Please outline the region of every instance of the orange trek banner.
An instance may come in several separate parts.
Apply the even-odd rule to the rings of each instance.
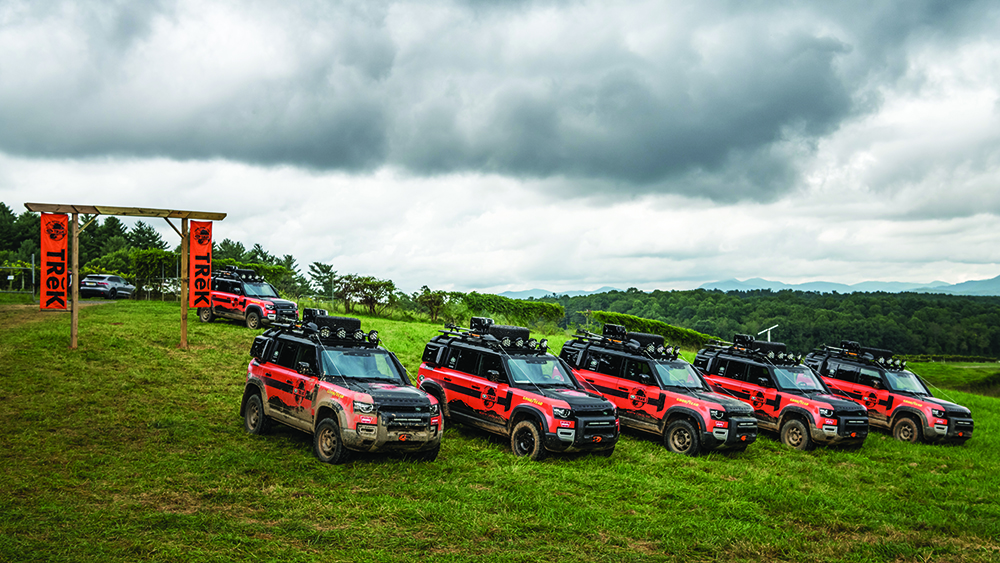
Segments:
[[[41,213],[41,244],[42,262],[41,266],[42,282],[39,302],[41,310],[67,310],[67,262],[68,214],[59,214]]]
[[[212,250],[212,222],[190,221],[190,264],[189,269],[191,280],[189,306],[195,308],[211,306],[210,292],[211,288]]]

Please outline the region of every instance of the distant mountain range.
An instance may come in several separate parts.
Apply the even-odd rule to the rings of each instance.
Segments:
[[[940,281],[925,283],[889,282],[862,282],[855,284],[845,284],[822,281],[792,284],[758,278],[753,278],[742,281],[733,279],[702,284],[699,289],[730,291],[744,291],[766,289],[777,291],[784,289],[825,293],[883,292],[892,293],[906,292],[927,293],[940,293],[958,295],[983,296],[1000,296],[1000,276],[991,279],[970,281],[956,284],[950,284]],[[567,295],[571,297],[618,291],[625,291],[617,288],[607,286],[591,291],[575,291],[557,292],[541,289],[502,292],[499,295],[515,299],[539,298],[554,295]]]
[[[625,291],[620,289],[607,286],[591,291],[576,291],[556,292],[540,289],[535,289],[519,291],[506,291],[499,294],[501,296],[516,299],[540,298],[550,296],[554,294],[561,296],[566,295],[572,297],[583,295],[588,295],[601,293],[605,293],[611,291]]]
[[[971,281],[955,284],[938,281],[923,284],[900,282],[862,282],[852,285],[828,282],[811,282],[799,284],[786,284],[782,282],[754,278],[743,281],[734,279],[703,284],[698,289],[717,289],[722,291],[768,289],[775,291],[786,289],[827,293],[879,292],[878,291],[893,293],[906,292],[929,293],[941,293],[957,295],[1000,295],[1000,276],[991,279]]]

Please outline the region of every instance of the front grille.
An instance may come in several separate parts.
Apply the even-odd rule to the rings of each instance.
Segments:
[[[380,412],[380,418],[384,423],[387,428],[396,429],[404,428],[405,429],[426,429],[430,424],[430,414],[419,414],[412,412],[401,412],[395,410],[392,412]]]

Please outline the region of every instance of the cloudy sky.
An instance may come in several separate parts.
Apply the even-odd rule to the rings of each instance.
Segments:
[[[296,257],[301,264],[331,262],[337,270],[393,279],[399,287],[494,291],[540,288],[559,291],[605,286],[680,289],[715,280],[758,277],[796,283],[818,280],[851,283],[869,280],[955,283],[1000,275],[1000,4],[994,1],[688,2],[435,1],[417,2],[239,1],[77,2],[1,0],[0,5],[0,199],[19,212],[26,201],[131,206],[226,212],[214,235]],[[153,223],[173,245],[176,236],[162,220]]]

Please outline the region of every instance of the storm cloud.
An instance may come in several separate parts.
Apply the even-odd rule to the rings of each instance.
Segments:
[[[610,190],[625,195],[675,193],[723,201],[776,199],[803,183],[802,163],[829,136],[879,110],[886,92],[926,88],[926,77],[912,73],[912,58],[922,44],[951,49],[996,29],[996,9],[970,2],[776,4],[751,2],[649,3],[613,7],[599,3],[460,3],[195,2],[166,0],[146,3],[3,2],[0,13],[0,151],[28,158],[157,157],[180,160],[223,159],[263,166],[287,165],[321,171],[366,172],[388,166],[419,177],[474,172],[529,179],[564,178],[567,195],[585,196]]]

